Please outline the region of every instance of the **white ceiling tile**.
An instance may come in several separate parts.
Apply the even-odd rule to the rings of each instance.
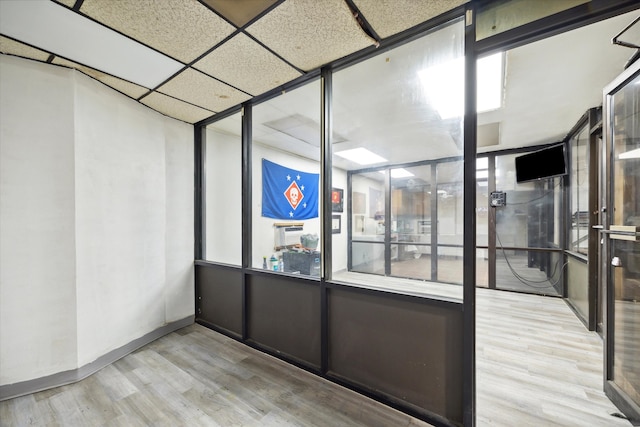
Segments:
[[[132,98],[136,99],[148,92],[150,90],[144,87],[110,75],[106,74],[102,72],[56,56],[52,62],[54,64],[76,69],[117,90]]]
[[[427,1],[409,0],[354,0],[355,4],[362,13],[365,18],[382,39],[410,28],[455,8],[467,2],[469,0],[431,0]]]
[[[302,75],[300,73],[244,34],[238,34],[192,66],[204,72],[253,95],[258,95],[294,79]]]
[[[123,0],[116,2],[112,0],[85,0],[80,10],[100,22],[148,45],[170,56],[186,63],[190,62],[199,56],[231,34],[235,28],[196,0],[181,0],[177,2],[173,0]]]
[[[0,36],[0,52],[4,53],[41,61],[46,61],[50,55],[49,53],[43,51],[26,45],[3,36]]]
[[[311,70],[371,45],[375,42],[360,28],[344,0],[320,0],[316,1],[302,0],[288,0],[275,8],[258,21],[247,28],[248,32],[288,61],[297,67],[304,70]]]
[[[143,98],[140,102],[157,111],[168,116],[190,123],[195,123],[213,115],[214,113],[160,93],[154,92]]]
[[[250,96],[210,77],[194,69],[188,68],[165,84],[158,88],[159,92],[163,93],[213,111],[218,112],[248,100]]]

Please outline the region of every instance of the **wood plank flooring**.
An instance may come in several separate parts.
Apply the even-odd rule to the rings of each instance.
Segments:
[[[248,347],[199,325],[191,325],[156,341],[129,355],[78,383],[5,401],[0,403],[0,425],[5,426],[297,426],[430,426],[428,424]]]
[[[602,339],[594,332],[588,332],[562,299],[477,288],[476,329],[476,365],[478,426],[630,426],[631,422],[609,415],[619,411],[603,393],[603,360]]]
[[[191,325],[146,346],[78,383],[6,401],[0,403],[0,425],[5,426],[306,426],[429,426],[422,422],[243,345],[231,339],[198,325]],[[477,424],[483,426],[630,426],[630,422],[609,415],[618,411],[602,392],[602,342],[596,334],[587,332],[562,300],[538,296],[478,289],[477,308]]]

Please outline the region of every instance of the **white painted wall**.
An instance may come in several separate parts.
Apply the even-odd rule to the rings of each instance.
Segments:
[[[2,229],[0,298],[0,384],[10,384],[80,367],[172,321],[194,314],[193,257],[193,127],[159,114],[76,71],[0,55],[1,75],[2,172],[0,222]]]
[[[167,117],[162,117],[164,128],[165,150],[165,177],[166,219],[165,232],[166,239],[165,250],[165,284],[164,288],[165,322],[171,322],[193,315],[195,311],[195,280],[193,263],[194,259],[194,169],[193,126]]]
[[[48,375],[77,367],[75,259],[73,121],[74,117],[73,80],[67,70],[6,56],[0,54],[0,384],[7,384]]]

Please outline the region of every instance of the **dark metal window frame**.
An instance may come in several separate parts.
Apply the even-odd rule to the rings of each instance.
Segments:
[[[612,285],[614,273],[610,263],[613,252],[609,226],[614,225],[611,212],[614,207],[614,192],[611,188],[614,178],[615,153],[610,139],[613,131],[611,127],[614,116],[613,97],[618,93],[634,78],[640,75],[640,68],[634,67],[634,63],[608,85],[604,88],[603,111],[603,141],[605,153],[604,181],[602,185],[604,203],[602,224],[604,228],[600,231],[600,237],[604,239],[604,248],[600,258],[601,275],[600,280],[604,281],[605,285],[604,354],[604,391],[607,396],[635,425],[640,419],[640,406],[614,381],[615,339],[615,290]]]
[[[384,245],[385,269],[385,276],[400,277],[392,274],[391,269],[391,246],[413,245],[418,246],[429,246],[431,250],[431,276],[430,280],[436,282],[438,269],[437,260],[437,248],[442,247],[451,247],[464,248],[464,245],[446,244],[438,244],[438,236],[437,221],[432,221],[431,230],[431,241],[427,243],[391,241],[391,234],[390,227],[385,227],[385,237],[383,242],[374,242],[366,240],[360,240],[352,237],[353,226],[352,221],[353,216],[351,203],[347,204],[347,259],[348,270],[352,269],[352,243],[363,243],[375,245]],[[357,169],[347,171],[347,194],[352,195],[352,182],[353,176],[371,172],[388,171],[397,168],[408,168],[424,166],[431,166],[431,176],[430,185],[437,185],[437,168],[439,164],[464,161],[464,155],[444,158],[401,163],[390,165]],[[385,223],[390,223],[386,220],[391,218],[391,197],[392,179],[390,173],[386,173],[384,185],[385,189]],[[437,194],[433,193],[431,199],[431,218],[437,218]],[[451,283],[458,286],[458,283]]]

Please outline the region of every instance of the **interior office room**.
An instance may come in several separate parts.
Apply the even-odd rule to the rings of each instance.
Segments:
[[[462,0],[377,2],[372,0],[132,1],[78,0],[0,0],[0,417],[1,425],[581,425],[624,426],[640,424],[639,314],[640,154],[640,4],[626,0]]]

